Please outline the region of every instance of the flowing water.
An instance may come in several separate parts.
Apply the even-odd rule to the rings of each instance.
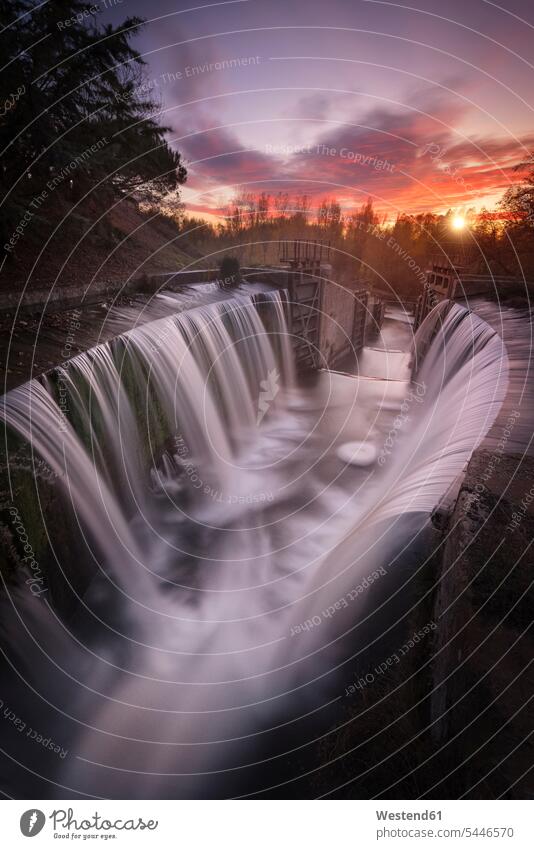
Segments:
[[[342,674],[374,640],[371,617],[382,635],[395,614],[379,614],[384,598],[410,598],[403,588],[423,555],[430,514],[492,426],[509,391],[508,357],[500,335],[483,319],[461,307],[437,308],[418,331],[418,345],[428,349],[412,380],[412,364],[417,360],[407,316],[389,315],[381,340],[361,354],[357,376],[324,371],[305,383],[296,379],[282,295],[267,291],[258,298],[245,293],[176,313],[171,298],[145,323],[74,358],[65,369],[13,389],[3,399],[2,415],[10,431],[30,446],[37,481],[43,461],[62,495],[66,520],[77,525],[80,548],[72,553],[57,536],[58,516],[48,516],[44,499],[39,504],[55,563],[55,581],[41,596],[30,593],[23,579],[9,582],[2,603],[2,640],[15,714],[68,753],[44,755],[22,738],[2,740],[14,767],[6,792],[37,796],[158,797],[246,795],[284,784],[286,769],[304,770],[298,759],[287,766],[287,750],[299,751],[335,719]],[[348,466],[338,458],[337,448],[351,439],[375,444],[378,459],[369,467]],[[381,577],[372,593],[355,590],[374,571]],[[62,584],[71,586],[67,610],[56,603]]]

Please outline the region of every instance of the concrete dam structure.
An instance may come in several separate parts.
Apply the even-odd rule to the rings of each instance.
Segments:
[[[417,766],[424,784],[428,762],[446,763],[467,793],[473,782],[458,723],[472,722],[474,745],[491,745],[492,709],[482,718],[474,712],[478,693],[468,696],[470,673],[482,663],[469,642],[485,629],[491,647],[493,589],[507,579],[493,548],[495,528],[515,522],[507,548],[522,554],[509,593],[513,611],[509,634],[522,635],[528,550],[521,544],[533,518],[524,490],[532,467],[530,440],[533,406],[529,358],[530,313],[511,308],[502,324],[483,298],[475,309],[449,302],[436,305],[413,335],[413,316],[400,306],[383,307],[361,287],[350,291],[333,283],[327,262],[305,258],[302,265],[246,272],[247,282],[230,290],[212,282],[176,286],[176,277],[156,293],[114,306],[94,304],[71,321],[72,311],[51,318],[42,352],[15,370],[1,404],[6,453],[2,476],[2,649],[12,661],[5,674],[14,712],[61,750],[43,764],[35,747],[0,724],[1,744],[15,764],[4,791],[53,799],[64,795],[148,798],[293,795],[344,792],[329,773],[332,750],[347,736],[349,763],[355,734],[372,734],[372,717],[361,718],[361,708],[382,699],[384,685],[401,689],[408,719],[382,745],[364,754],[368,781],[386,787],[391,768],[410,739],[413,715],[422,731]],[[474,574],[470,547],[487,547],[493,578]],[[464,628],[470,605],[487,595],[487,618]],[[519,466],[513,489],[504,486],[499,472],[511,463]],[[73,337],[66,356],[43,368],[65,345],[66,336]],[[28,701],[20,670],[38,698]],[[485,693],[499,687],[488,671]],[[491,470],[480,488],[480,467]]]

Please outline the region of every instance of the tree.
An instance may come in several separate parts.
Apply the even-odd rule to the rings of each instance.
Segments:
[[[264,192],[262,192],[257,201],[257,223],[260,225],[264,225],[267,223],[269,216],[269,211],[271,204],[271,199],[269,195]]]
[[[356,261],[355,269],[357,274],[363,272],[363,262],[369,240],[372,239],[374,228],[378,227],[379,221],[379,217],[374,211],[372,199],[368,198],[367,202],[361,206],[358,210],[350,215],[346,222],[346,233],[347,249],[352,256]]]
[[[504,212],[510,223],[529,228],[534,228],[534,151],[528,158],[517,165],[514,170],[525,175],[522,182],[509,188],[505,193],[499,205]]]
[[[292,213],[293,222],[297,226],[305,226],[308,222],[310,206],[310,198],[306,195],[299,195],[295,197]]]
[[[290,201],[288,192],[278,192],[274,200],[274,205],[277,217],[284,219],[287,217]]]
[[[319,207],[317,218],[317,222],[320,229],[332,240],[338,239],[341,235],[343,227],[343,222],[340,204],[334,199],[322,201]]]
[[[0,119],[0,146],[3,152],[0,179],[4,209],[3,219],[11,231],[32,200],[44,191],[57,193],[57,197],[75,199],[94,189],[103,207],[110,197],[129,194],[139,201],[156,204],[186,180],[186,173],[179,154],[170,147],[165,137],[168,128],[160,125],[157,118],[157,103],[143,77],[143,59],[130,43],[143,24],[142,18],[130,17],[119,27],[99,25],[94,5],[76,0],[58,0],[44,4],[27,0],[17,0],[0,5],[3,61],[7,64],[5,98],[13,100],[12,108],[2,111]]]
[[[534,219],[534,153],[531,153],[527,158],[516,166],[515,171],[522,175],[522,180],[517,184],[511,187],[505,192],[499,205],[503,220],[503,228],[502,235],[499,239],[499,260],[501,269],[520,277],[529,280],[534,279],[534,241],[533,237]]]

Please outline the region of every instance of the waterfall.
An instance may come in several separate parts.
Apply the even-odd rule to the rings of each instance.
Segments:
[[[501,337],[483,320],[456,304],[445,313],[440,307],[419,331],[420,338],[437,328],[414,380],[321,375],[316,386],[298,386],[283,299],[276,291],[254,298],[244,295],[161,316],[73,359],[64,370],[16,388],[3,397],[1,416],[10,429],[49,465],[78,521],[95,577],[82,594],[75,620],[61,621],[47,599],[33,598],[21,587],[9,586],[2,607],[2,641],[23,664],[42,710],[41,725],[69,743],[69,757],[47,767],[40,786],[41,795],[64,796],[65,790],[91,796],[188,796],[232,793],[226,780],[257,759],[256,748],[271,728],[317,710],[325,697],[321,681],[353,655],[355,622],[369,610],[371,596],[344,605],[336,616],[324,614],[374,569],[394,570],[395,557],[418,537],[434,507],[493,424],[508,389],[507,358]],[[334,451],[341,439],[363,435],[376,441],[382,462],[367,470],[343,466]],[[55,552],[66,580],[75,580],[77,565],[58,547]],[[409,417],[398,425],[396,412],[411,396]],[[295,636],[296,628],[315,617],[322,623]]]

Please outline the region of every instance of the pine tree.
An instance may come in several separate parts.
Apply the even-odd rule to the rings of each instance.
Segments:
[[[160,125],[156,114],[158,105],[144,79],[144,62],[138,51],[132,47],[131,40],[143,25],[142,18],[130,17],[120,26],[102,25],[90,4],[76,0],[59,0],[42,4],[28,0],[0,0],[0,44],[4,67],[0,100],[0,144],[2,166],[0,171],[3,235],[13,230],[29,202],[51,182],[58,194],[80,197],[90,191],[103,207],[111,195],[131,194],[134,198],[155,204],[185,181],[186,173],[179,154],[170,147],[165,137],[169,128]]]

